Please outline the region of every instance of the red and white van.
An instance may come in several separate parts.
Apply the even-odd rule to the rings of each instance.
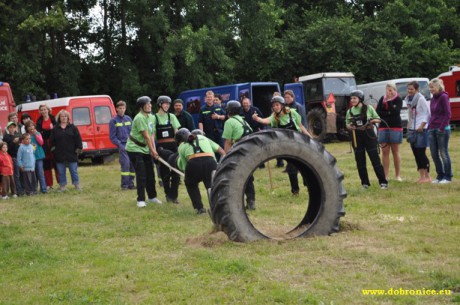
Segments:
[[[451,121],[460,121],[460,66],[450,66],[449,71],[441,74],[437,77],[443,80],[445,86],[445,90],[448,94],[450,99],[451,111]]]
[[[19,120],[23,113],[28,113],[33,121],[36,122],[40,115],[39,110],[39,106],[45,104],[52,109],[52,115],[56,116],[60,110],[65,109],[70,113],[70,117],[71,123],[78,127],[83,143],[83,152],[79,159],[90,158],[96,163],[103,163],[104,157],[109,156],[118,151],[117,147],[111,143],[109,136],[109,122],[116,112],[112,99],[106,95],[94,95],[92,96],[79,96],[69,97],[26,103],[21,104],[17,106]]]
[[[3,130],[5,128],[8,122],[8,114],[15,111],[16,107],[10,86],[8,83],[4,82],[0,82],[0,126]]]

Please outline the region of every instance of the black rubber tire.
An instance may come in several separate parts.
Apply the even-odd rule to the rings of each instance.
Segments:
[[[269,129],[252,134],[238,142],[221,161],[214,175],[210,194],[211,218],[218,229],[226,233],[231,240],[241,242],[247,242],[269,238],[255,228],[248,217],[244,207],[244,190],[248,178],[261,163],[278,157],[287,158],[292,161],[306,179],[309,192],[309,204],[305,215],[299,224],[290,232],[295,232],[288,238],[328,235],[339,230],[339,218],[345,215],[343,200],[347,194],[342,184],[343,174],[335,167],[336,159],[324,149],[322,144],[311,139],[307,136],[291,130],[277,129]]]
[[[311,134],[315,140],[322,142],[326,138],[327,132],[326,114],[322,109],[318,108],[312,108],[307,114],[307,129]]]

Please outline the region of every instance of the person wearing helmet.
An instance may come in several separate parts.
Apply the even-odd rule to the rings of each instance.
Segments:
[[[238,141],[242,138],[252,133],[252,129],[248,123],[240,115],[242,107],[239,101],[232,100],[227,103],[226,108],[226,112],[229,118],[227,120],[224,125],[224,128],[222,136],[225,142],[224,146],[224,150],[227,154],[230,149],[231,149],[232,145]],[[251,210],[255,210],[255,199],[254,178],[252,174],[248,179],[247,185],[245,190],[246,200],[246,208]]]
[[[154,139],[154,119],[151,113],[152,106],[150,97],[146,96],[137,98],[136,105],[139,111],[133,121],[132,127],[125,148],[128,154],[130,161],[134,166],[136,175],[137,193],[137,206],[141,208],[146,206],[145,195],[147,191],[148,202],[159,204],[163,203],[157,198],[157,194],[155,186],[155,177],[152,157],[157,160],[159,156],[156,150]]]
[[[299,113],[295,110],[288,107],[285,102],[284,98],[280,96],[274,96],[271,101],[272,109],[273,113],[267,118],[260,118],[256,113],[253,115],[253,119],[258,122],[262,124],[269,125],[274,128],[290,129],[304,134],[311,137],[310,133],[306,129],[301,122],[301,117]],[[298,170],[291,162],[287,162],[286,171],[288,174],[291,186],[291,192],[293,196],[297,196],[300,190],[297,176]],[[306,180],[304,176],[304,185],[306,184]]]
[[[186,128],[190,131],[194,130],[195,126],[193,118],[190,113],[184,110],[184,103],[182,99],[175,99],[173,103],[174,113],[179,122],[181,126],[182,127]]]
[[[201,107],[199,115],[198,124],[199,129],[201,129],[206,133],[207,137],[222,146],[222,142],[221,138],[223,129],[222,128],[222,123],[225,119],[225,113],[221,107],[214,104],[215,97],[213,91],[206,91],[205,104]]]
[[[350,102],[352,107],[346,112],[346,125],[352,134],[352,146],[354,151],[358,172],[362,186],[365,189],[369,188],[370,184],[366,164],[366,157],[365,152],[367,151],[380,185],[380,189],[386,189],[388,186],[388,182],[385,177],[384,170],[379,158],[377,137],[374,131],[373,124],[380,123],[380,119],[373,107],[368,107],[364,102],[364,93],[360,90],[353,90],[351,94]]]
[[[171,105],[171,97],[163,95],[157,98],[158,112],[154,116],[154,128],[158,147],[169,150],[176,154],[177,150],[177,145],[175,139],[175,134],[181,126],[176,116],[168,112]],[[160,164],[159,170],[167,202],[173,202],[174,204],[178,204],[178,189],[180,178],[178,174],[172,171],[166,166],[164,164]]]
[[[179,145],[178,152],[178,157],[176,163],[178,169],[185,172],[185,177],[184,182],[189,196],[192,202],[194,208],[198,214],[206,213],[206,209],[203,206],[200,191],[198,186],[200,182],[203,182],[207,190],[211,187],[212,173],[217,167],[217,163],[215,157],[215,153],[218,153],[222,158],[225,154],[224,151],[218,144],[195,131],[195,133],[191,133],[185,128],[181,128],[176,134],[176,140]]]

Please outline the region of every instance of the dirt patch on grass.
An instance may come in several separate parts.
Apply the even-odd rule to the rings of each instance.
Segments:
[[[229,240],[227,236],[224,232],[212,232],[198,237],[188,238],[186,241],[186,245],[196,248],[212,248],[220,246],[227,242],[229,242]]]
[[[359,231],[363,229],[361,225],[356,223],[351,223],[347,221],[342,220],[341,219],[340,224],[339,232],[340,232]]]

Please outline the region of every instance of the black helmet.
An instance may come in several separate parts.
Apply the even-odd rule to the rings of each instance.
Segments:
[[[199,129],[195,129],[191,131],[191,134],[196,135],[200,135],[205,136],[205,132],[203,130]]]
[[[283,106],[285,105],[285,101],[283,97],[281,96],[274,96],[271,100],[271,104],[278,102],[279,103]]]
[[[239,114],[241,110],[241,106],[240,102],[239,102],[235,100],[230,100],[226,105],[226,111],[228,115],[234,115]]]
[[[360,102],[363,102],[365,97],[363,91],[359,90],[353,90],[350,95],[350,96],[354,96],[359,98]]]
[[[175,135],[175,137],[176,143],[180,144],[180,143],[188,141],[187,140],[191,133],[190,132],[187,128],[180,128]]]
[[[159,96],[157,100],[157,105],[161,106],[163,103],[167,103],[171,104],[171,98],[169,96],[161,95],[163,96]]]
[[[136,104],[137,109],[143,109],[143,107],[147,104],[151,102],[151,98],[147,96],[142,96],[137,99]]]

